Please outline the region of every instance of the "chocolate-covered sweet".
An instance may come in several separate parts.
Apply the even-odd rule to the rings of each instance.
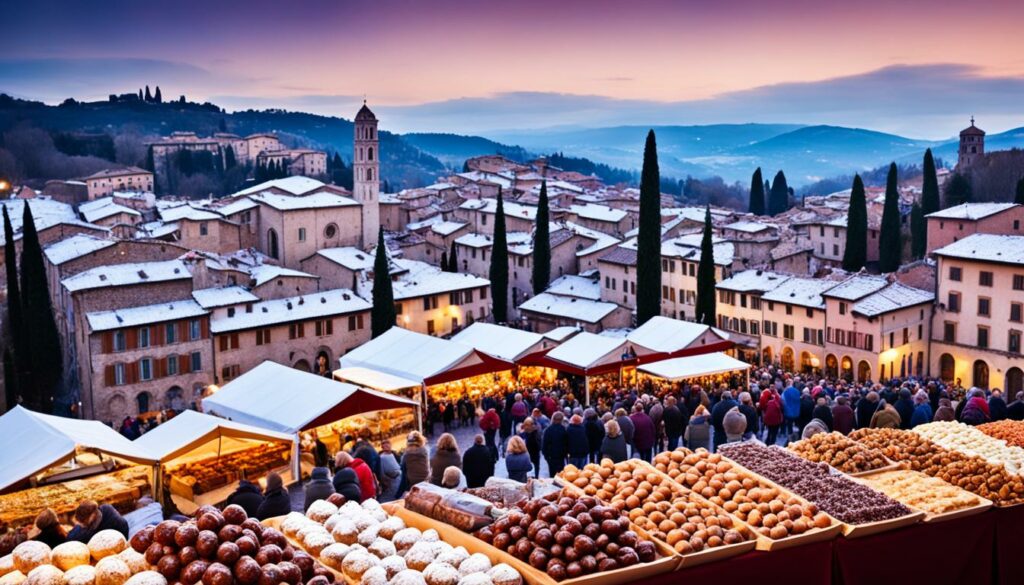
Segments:
[[[273,544],[268,544],[261,547],[258,551],[254,559],[262,566],[279,563],[282,559],[282,553],[281,548]]]
[[[173,538],[173,544],[179,547],[194,546],[197,540],[199,533],[198,527],[193,522],[187,522],[178,526]]]
[[[218,532],[218,537],[221,542],[233,542],[242,536],[242,529],[240,526],[231,524],[225,524]]]
[[[192,546],[185,546],[179,550],[177,555],[182,567],[184,567],[197,560],[199,560],[199,555],[197,549]]]
[[[182,564],[176,555],[172,554],[169,554],[162,557],[157,564],[157,571],[169,581],[174,581],[178,579]]]
[[[302,578],[302,573],[298,566],[289,561],[283,561],[277,565],[282,580],[291,585],[295,585],[299,584]]]
[[[204,530],[198,534],[195,546],[200,556],[206,559],[214,559],[217,549],[219,545],[219,540],[215,532]]]
[[[242,585],[255,585],[259,581],[261,573],[261,567],[253,558],[246,556],[242,556],[234,565],[233,571],[236,581]]]
[[[181,581],[187,585],[194,585],[202,580],[204,574],[209,566],[209,562],[202,560],[198,560],[190,563],[181,571],[180,576]]]
[[[217,533],[224,524],[223,516],[217,512],[208,512],[197,517],[197,525],[199,529],[204,531],[208,530]]]
[[[202,581],[203,585],[232,585],[234,578],[230,568],[220,563],[215,562],[209,566],[203,575]]]
[[[232,504],[224,508],[222,514],[226,523],[230,525],[240,525],[249,518],[244,508],[236,504]]]
[[[239,548],[234,542],[222,542],[218,548],[216,555],[217,561],[229,567],[234,566],[241,556]]]
[[[138,553],[144,554],[154,540],[154,536],[155,526],[147,526],[132,536],[130,542],[131,547]]]

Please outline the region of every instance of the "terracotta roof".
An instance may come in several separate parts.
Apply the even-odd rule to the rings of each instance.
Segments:
[[[355,116],[355,120],[375,120],[376,118],[374,114],[367,106],[364,101],[363,105],[360,109]]]
[[[615,264],[635,266],[637,262],[637,251],[633,249],[619,246],[612,249],[612,250],[598,259],[601,261]]]

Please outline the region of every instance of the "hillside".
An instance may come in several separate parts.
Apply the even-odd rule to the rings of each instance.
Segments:
[[[498,154],[518,162],[524,162],[536,156],[522,147],[503,144],[483,137],[443,133],[411,133],[401,135],[402,139],[409,144],[437,158],[449,168],[460,170],[466,159],[478,156]]]

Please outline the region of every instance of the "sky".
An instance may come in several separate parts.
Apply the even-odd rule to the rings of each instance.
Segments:
[[[0,36],[0,92],[57,104],[66,97],[101,99],[146,85],[160,85],[165,98],[186,94],[192,100],[209,100],[230,110],[273,107],[351,117],[365,96],[388,130],[485,133],[563,126],[649,125],[766,122],[847,125],[936,140],[954,135],[973,114],[990,133],[1024,125],[1024,3],[1020,0],[674,0],[515,0],[276,0],[33,1],[7,3],[3,11],[4,34]]]

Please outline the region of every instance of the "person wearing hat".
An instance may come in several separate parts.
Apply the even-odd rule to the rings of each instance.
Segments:
[[[847,436],[854,428],[854,411],[849,405],[849,398],[845,395],[840,395],[836,397],[836,401],[832,408],[831,412],[833,421],[833,430],[837,431]]]
[[[871,425],[871,421],[874,414],[878,407],[879,397],[878,392],[870,391],[856,403],[856,420],[858,428],[869,428]]]
[[[742,440],[747,428],[747,417],[740,411],[738,407],[733,407],[724,414],[722,425],[725,436],[725,442],[738,442]]]
[[[900,428],[905,430],[911,428],[911,421],[915,407],[915,403],[912,397],[911,391],[907,388],[902,388],[899,392],[899,397],[893,406],[900,416],[901,422]]]
[[[956,420],[955,412],[949,397],[941,397],[939,400],[939,406],[936,410],[933,416],[933,422],[951,422]]]
[[[266,478],[266,487],[264,500],[257,511],[256,518],[261,521],[269,518],[286,515],[291,512],[291,502],[289,494],[287,490],[283,485],[283,481],[279,474],[275,472],[270,472]]]
[[[231,494],[227,500],[228,505],[236,504],[242,507],[246,512],[249,517],[255,517],[260,507],[264,500],[263,492],[258,483],[251,482],[247,478],[243,477],[240,481],[235,491]]]
[[[467,487],[472,488],[483,487],[488,479],[494,475],[494,469],[495,465],[483,434],[476,434],[474,438],[474,444],[463,454],[462,467],[464,471]]]
[[[804,428],[801,434],[801,439],[806,439],[820,433],[828,433],[829,431],[824,421],[813,417],[812,419]]]
[[[738,407],[738,403],[732,398],[732,393],[727,390],[722,392],[720,399],[711,410],[711,421],[714,432],[713,439],[713,445],[716,451],[717,447],[727,441],[727,434],[723,425],[726,414],[734,408]]]
[[[303,511],[308,510],[311,504],[318,500],[327,500],[335,491],[330,477],[328,467],[316,467],[312,470],[310,481],[304,486],[304,502]]]
[[[582,415],[574,414],[570,419],[570,423],[567,429],[568,453],[569,462],[576,467],[581,469],[586,465],[590,447],[586,431],[583,425]]]
[[[910,427],[912,428],[922,424],[926,424],[932,421],[933,414],[927,394],[924,390],[920,390],[914,397],[915,408],[912,415]]]

